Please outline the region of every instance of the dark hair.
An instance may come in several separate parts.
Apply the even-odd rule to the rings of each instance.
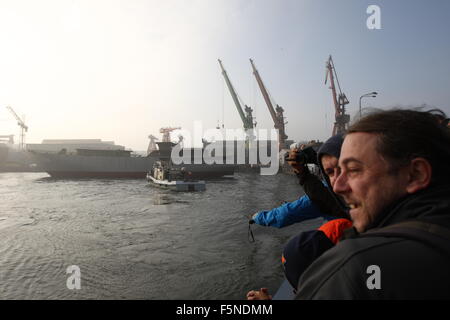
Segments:
[[[364,132],[378,134],[378,139],[377,150],[391,165],[391,169],[395,170],[410,163],[411,160],[417,157],[422,157],[429,161],[433,169],[432,178],[432,183],[439,179],[447,179],[450,175],[450,130],[442,125],[439,120],[446,117],[445,113],[438,109],[428,111],[394,109],[377,112],[366,116],[355,123],[349,128],[348,133]]]

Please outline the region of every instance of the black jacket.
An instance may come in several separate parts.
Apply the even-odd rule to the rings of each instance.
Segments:
[[[322,175],[328,186],[327,188],[315,175],[310,173],[305,164],[305,167],[298,176],[300,184],[301,184],[305,192],[311,200],[319,209],[323,213],[339,218],[344,218],[349,219],[348,209],[342,199],[333,192],[328,177],[324,171],[321,160],[322,156],[326,154],[333,156],[339,159],[342,145],[344,139],[342,134],[338,134],[330,138],[324,143],[320,147],[317,153],[317,164],[318,164]]]
[[[450,256],[445,254],[438,248],[417,240],[410,239],[403,237],[369,237],[366,232],[365,236],[355,235],[338,243],[335,247],[327,251],[310,266],[300,278],[297,299],[450,299]],[[382,228],[410,220],[422,221],[435,224],[450,229],[450,185],[445,185],[426,189],[402,199],[386,210],[370,228]],[[374,272],[367,268],[374,265],[379,266],[381,289],[369,289],[367,282]],[[443,241],[449,247],[450,241]]]

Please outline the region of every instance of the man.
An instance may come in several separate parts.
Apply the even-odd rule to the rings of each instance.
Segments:
[[[293,167],[306,194],[294,201],[286,203],[276,208],[266,211],[261,211],[253,215],[250,222],[265,226],[270,226],[280,228],[306,220],[321,217],[328,221],[337,218],[348,218],[348,214],[344,205],[316,176],[310,173],[305,163],[299,163],[295,161],[289,161],[289,164]],[[328,185],[331,189],[337,176],[337,168],[338,160],[343,140],[342,135],[336,135],[327,140],[318,151],[317,158],[322,174]],[[290,158],[295,158],[296,150],[290,150]]]
[[[354,233],[326,252],[307,269],[299,281],[298,299],[437,299],[450,298],[450,222],[450,131],[437,123],[433,113],[408,110],[389,110],[367,116],[351,126],[343,144],[339,161],[341,171],[335,182],[333,190],[344,198],[350,208],[349,212],[354,225]]]
[[[325,251],[337,243],[343,230],[351,226],[346,209],[341,201],[330,190],[334,184],[338,175],[338,160],[341,150],[343,139],[342,135],[336,135],[327,140],[319,149],[317,155],[317,161],[327,186],[322,183],[317,177],[310,173],[304,164],[293,161],[289,162],[298,176],[300,183],[307,194],[294,201],[268,211],[262,211],[254,215],[251,221],[261,225],[272,226],[280,228],[300,221],[322,217],[326,220],[332,220],[322,225],[319,229],[306,231],[291,239],[285,248],[282,259],[286,277],[292,287],[296,290],[299,277],[308,266]],[[252,290],[247,293],[247,300],[268,300],[273,299],[266,287],[259,290]],[[289,159],[296,158],[295,151],[291,150]],[[335,219],[338,217],[344,217],[344,219]]]

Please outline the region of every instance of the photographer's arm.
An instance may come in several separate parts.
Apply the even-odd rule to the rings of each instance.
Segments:
[[[310,173],[306,167],[301,173],[297,174],[299,181],[303,188],[305,192],[309,197],[313,203],[319,207],[320,211],[331,216],[339,218],[349,218],[348,213],[344,209],[337,199],[327,187],[323,183],[318,177]]]
[[[278,207],[268,211],[261,211],[253,215],[249,223],[255,223],[264,226],[268,226],[282,228],[299,222],[324,216],[324,214],[315,206],[307,195],[304,195],[295,201],[286,203]]]

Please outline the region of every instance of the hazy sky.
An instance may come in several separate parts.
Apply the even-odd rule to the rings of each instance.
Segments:
[[[253,108],[259,128],[272,128],[273,124],[251,70],[248,58],[253,58],[265,83],[276,102],[284,107],[287,120],[287,134],[291,140],[326,139],[331,133],[334,116],[331,93],[324,81],[326,59],[332,54],[342,88],[349,99],[348,112],[353,115],[358,109],[359,97],[366,92],[379,91],[379,97],[363,99],[363,106],[426,105],[439,107],[450,114],[450,0],[370,0],[146,0],[103,0],[76,1],[62,0],[48,1],[0,0],[0,134],[14,134],[19,141],[19,127],[5,106],[10,104],[29,126],[26,142],[37,143],[46,138],[102,138],[138,150],[146,150],[149,134],[159,135],[159,127],[178,126],[191,130],[194,120],[201,120],[205,129],[214,127],[223,120],[226,128],[241,128],[242,124],[221,74],[217,59],[221,59],[240,97]],[[366,25],[368,6],[374,4],[381,8],[381,30],[369,30]]]

